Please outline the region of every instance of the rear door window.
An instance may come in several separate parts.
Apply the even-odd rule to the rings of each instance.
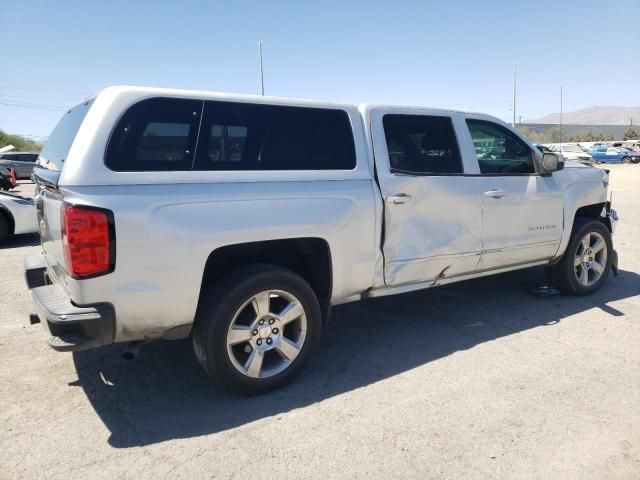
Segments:
[[[206,101],[195,165],[196,170],[350,170],[356,167],[355,146],[348,114],[343,110],[210,101]]]
[[[393,114],[388,114],[383,116],[383,124],[389,157],[391,171],[420,175],[441,174],[459,174],[464,173],[458,144],[450,117],[438,116]]]
[[[203,102],[198,100],[167,98],[156,98],[141,101],[127,111],[116,125],[107,149],[105,163],[111,169],[117,171],[165,171],[188,170],[192,168],[198,131],[200,124]]]

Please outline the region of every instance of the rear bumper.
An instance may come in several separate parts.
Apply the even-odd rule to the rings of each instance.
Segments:
[[[37,317],[51,336],[48,343],[55,351],[80,351],[113,343],[115,316],[112,306],[104,304],[80,307],[74,305],[61,287],[50,282],[47,274],[46,263],[41,255],[26,257],[24,261],[25,278]]]

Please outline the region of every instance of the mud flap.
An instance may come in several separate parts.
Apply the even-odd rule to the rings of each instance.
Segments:
[[[616,250],[613,250],[613,255],[611,267],[614,275],[615,276],[617,277],[619,273],[618,264],[618,254]]]

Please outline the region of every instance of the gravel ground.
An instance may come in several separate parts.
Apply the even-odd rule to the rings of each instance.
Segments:
[[[395,478],[640,479],[640,259],[640,165],[612,165],[613,202],[622,217],[614,240],[620,256],[620,276],[608,280],[600,292],[587,298],[533,296],[529,291],[544,280],[541,269],[516,272],[421,292],[356,303],[337,308],[318,355],[304,376],[291,386],[269,395],[250,399],[228,395],[217,388],[199,368],[187,340],[150,344],[135,361],[121,359],[122,345],[68,355],[49,350],[41,325],[29,326],[30,301],[22,279],[21,258],[39,251],[37,237],[21,236],[0,251],[0,477],[8,479],[33,478],[89,479],[140,478]],[[33,186],[26,184],[19,189],[28,193]]]

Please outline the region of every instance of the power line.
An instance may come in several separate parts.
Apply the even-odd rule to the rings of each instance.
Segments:
[[[57,105],[35,104],[33,103],[15,102],[0,101],[0,105],[12,107],[23,108],[36,109],[54,111],[64,111],[69,108]]]
[[[47,96],[43,97],[26,95],[18,95],[0,94],[0,97],[15,98],[21,98],[33,100],[49,100],[70,101],[74,101],[78,102],[81,100],[77,97],[55,97]]]
[[[20,87],[10,86],[1,86],[0,84],[0,89],[22,90],[31,91],[37,91],[59,93],[75,93],[85,95],[89,95],[92,93],[84,91],[64,90],[49,89],[33,88]]]

